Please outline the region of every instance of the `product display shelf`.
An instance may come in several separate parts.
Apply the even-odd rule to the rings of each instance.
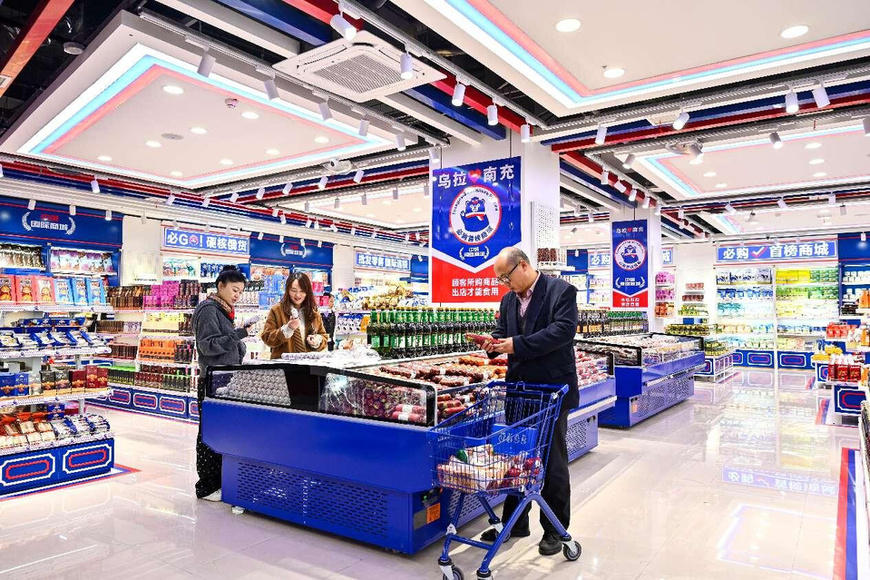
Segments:
[[[867,527],[864,529],[870,529],[870,401],[864,401],[861,405],[861,411],[859,415],[859,435],[860,443],[859,447],[860,463],[856,466],[856,470],[860,469],[861,473],[858,477],[860,477],[863,483],[864,497],[856,497],[856,501],[861,501],[865,507],[865,512],[867,515]],[[863,522],[858,525],[864,525]]]
[[[341,370],[309,365],[279,363],[211,368],[207,378],[207,396],[203,406],[210,419],[203,426],[203,437],[206,443],[224,456],[222,500],[232,505],[408,554],[444,538],[457,497],[433,485],[433,470],[428,427],[380,419],[337,415],[322,410],[336,400],[321,395],[346,388],[349,382],[363,381],[369,389],[408,389],[413,384],[395,378],[369,374],[365,367]],[[581,388],[581,406],[570,413],[568,435],[569,456],[575,459],[597,444],[597,414],[613,403],[613,377]],[[287,396],[284,403],[273,404],[253,403],[216,396],[221,385],[227,385],[226,377],[264,371],[276,376],[278,392]],[[483,513],[477,502],[466,502],[459,521],[460,527]],[[305,446],[275,446],[274,440],[305,441]],[[399,362],[418,362],[424,359],[407,359]],[[252,381],[261,384],[262,377]]]
[[[109,396],[98,400],[89,399],[87,404],[92,405],[125,410],[143,414],[195,423],[199,421],[199,405],[195,391],[186,392],[117,383],[110,383],[111,389]]]
[[[100,313],[109,314],[114,313],[114,309],[108,304],[95,305],[45,304],[5,304],[0,304],[0,313],[11,312],[33,312],[56,313]]]
[[[34,405],[50,403],[73,402],[78,402],[82,409],[86,399],[95,398],[103,398],[108,396],[112,393],[110,389],[91,389],[82,391],[65,394],[26,396],[0,397],[0,408]]]

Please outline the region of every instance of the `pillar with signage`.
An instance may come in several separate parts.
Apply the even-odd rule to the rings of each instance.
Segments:
[[[664,325],[654,317],[655,307],[656,276],[661,269],[663,260],[660,217],[655,215],[653,210],[639,208],[627,208],[619,214],[612,213],[610,258],[611,264],[611,308],[618,310],[630,310],[646,312],[652,330],[662,330]]]

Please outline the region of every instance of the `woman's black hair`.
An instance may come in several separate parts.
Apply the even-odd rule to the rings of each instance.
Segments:
[[[235,265],[228,265],[223,267],[216,280],[216,286],[240,282],[246,285],[247,281],[243,273]]]

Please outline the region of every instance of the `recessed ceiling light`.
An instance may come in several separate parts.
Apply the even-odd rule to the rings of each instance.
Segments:
[[[717,173],[714,171],[708,171],[703,174],[704,177],[708,177],[708,178],[717,176]]]
[[[392,201],[388,199],[384,199],[386,200],[383,200],[383,204],[386,205],[391,205]]]
[[[396,223],[404,223],[404,220],[400,219],[396,219],[395,222]]]
[[[271,148],[265,151],[267,155],[279,155],[280,153],[279,149]]]
[[[145,145],[152,148],[157,148],[161,147],[161,143],[158,141],[153,140],[145,141]]]
[[[699,165],[704,162],[703,161],[703,155],[700,155],[689,161],[690,164],[695,165]]]
[[[809,150],[821,148],[822,144],[818,142],[813,142],[806,145],[805,144],[805,149],[811,149]]]
[[[560,32],[573,32],[577,30],[581,27],[581,23],[578,19],[572,18],[567,18],[557,22],[555,26],[556,30]]]
[[[329,138],[324,136],[318,136],[314,138],[314,142],[321,144],[325,144],[330,142]]]
[[[814,165],[824,164],[825,160],[821,158],[817,158],[809,161],[809,164]]]
[[[203,135],[208,133],[207,129],[200,127],[193,127],[189,130],[193,133],[199,135]]]
[[[723,183],[717,183],[715,186],[716,188],[723,189],[727,187],[727,183]]]
[[[96,158],[100,161],[107,162],[108,162],[112,161],[112,157],[107,155],[101,155]]]
[[[369,218],[374,218],[375,216],[375,214],[371,213],[366,214],[366,217]]]
[[[781,33],[781,37],[787,39],[791,39],[796,38],[802,36],[808,32],[809,27],[805,25],[797,25],[784,29]]]
[[[418,207],[414,207],[413,210],[414,212],[418,212],[422,211],[422,208]]]
[[[184,91],[181,87],[174,85],[164,85],[162,88],[164,92],[165,92],[171,95],[179,95],[184,93]]]
[[[818,178],[822,178],[827,176],[827,173],[825,172],[818,172],[813,174],[813,177]]]
[[[625,74],[625,70],[621,68],[617,67],[608,67],[604,70],[603,74],[606,78],[611,79],[619,78]]]
[[[170,174],[171,176],[176,177],[182,177],[183,175],[184,174],[180,171],[176,171],[171,171]]]
[[[233,165],[233,161],[231,159],[225,158],[223,159],[221,159],[219,163],[226,166]]]
[[[243,118],[251,120],[255,120],[259,118],[259,114],[253,111],[245,111],[241,114]]]

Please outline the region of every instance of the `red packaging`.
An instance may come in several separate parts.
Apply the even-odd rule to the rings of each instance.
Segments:
[[[15,278],[16,298],[18,303],[25,304],[31,304],[36,302],[36,298],[38,294],[34,277],[30,276],[17,275]]]
[[[15,281],[16,277],[11,275],[0,275],[0,303],[16,303],[16,290]]]
[[[849,382],[857,383],[861,381],[861,365],[849,365]]]
[[[99,389],[99,380],[97,368],[99,368],[95,366],[89,366],[85,368],[86,372],[86,389]]]
[[[850,373],[849,370],[850,365],[844,365],[839,365],[836,367],[837,373],[836,379],[840,381],[848,381]]]
[[[36,301],[41,304],[55,304],[55,291],[53,278],[46,276],[35,276],[36,294],[35,292]]]

